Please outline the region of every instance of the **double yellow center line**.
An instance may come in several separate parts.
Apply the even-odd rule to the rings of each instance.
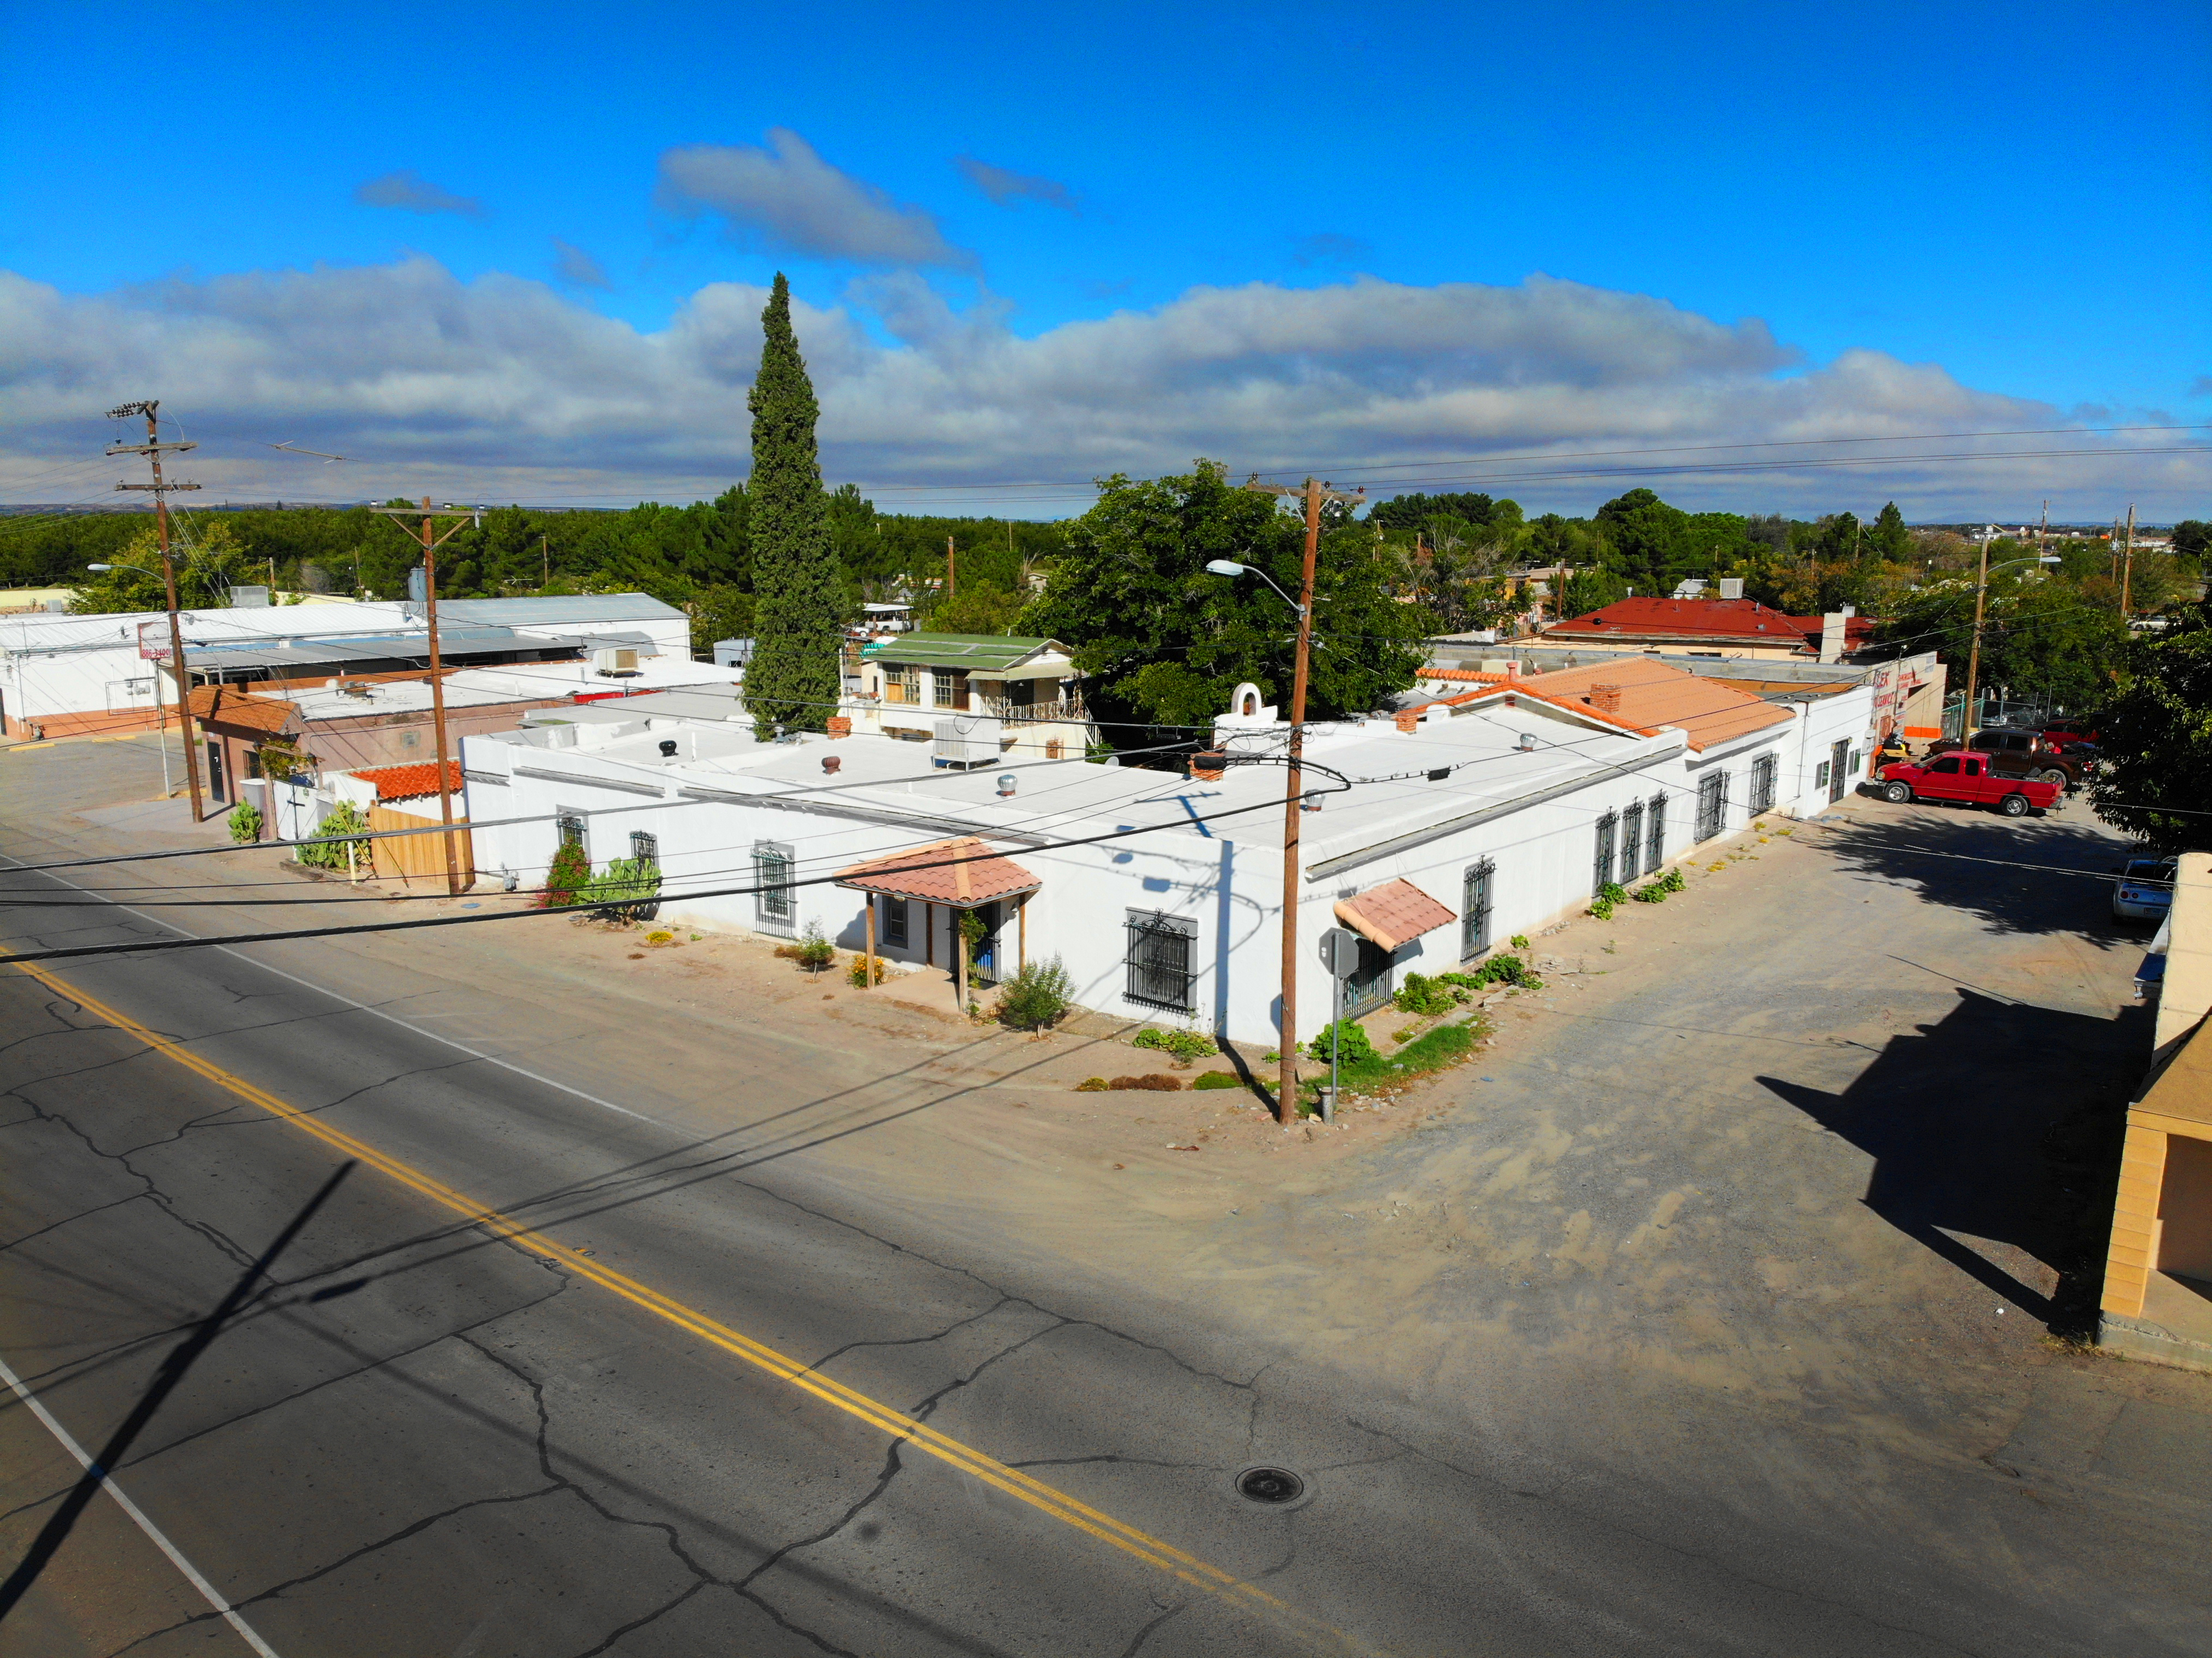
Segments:
[[[227,1091],[368,1165],[482,1230],[550,1261],[786,1382],[1201,1592],[1250,1611],[1263,1613],[1310,1640],[1336,1649],[1354,1650],[1347,1637],[1245,1581],[1044,1483],[805,1365],[660,1291],[592,1259],[305,1112],[88,994],[41,966],[17,962],[16,968],[104,1022]]]

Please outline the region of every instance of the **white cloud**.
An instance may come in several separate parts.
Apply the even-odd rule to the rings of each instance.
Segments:
[[[1078,216],[1079,203],[1068,185],[1046,177],[1022,174],[966,155],[956,158],[955,165],[983,195],[1000,206],[1016,206],[1023,200],[1034,200]]]
[[[1192,289],[1169,304],[1018,336],[995,307],[957,310],[917,275],[894,271],[854,284],[842,306],[793,305],[796,327],[821,395],[825,472],[876,489],[886,507],[1025,506],[1020,483],[1067,486],[1028,498],[1027,511],[1079,510],[1090,477],[1182,469],[1202,454],[1243,471],[1319,466],[1340,483],[1485,489],[1529,507],[1580,512],[1640,481],[1687,505],[1807,513],[1895,498],[1913,518],[2019,517],[2049,495],[2063,517],[2103,519],[2119,489],[2151,517],[2200,514],[2212,477],[2206,457],[2070,459],[1575,481],[1498,476],[1663,464],[1893,452],[1885,446],[1547,461],[1589,452],[2062,426],[2052,406],[1968,388],[1942,369],[1861,349],[1810,367],[1756,319],[1721,323],[1653,298],[1539,276],[1512,286],[1401,284],[1368,278],[1303,289],[1264,283]],[[155,395],[204,445],[191,459],[211,500],[338,491],[355,498],[433,489],[455,499],[678,498],[711,493],[747,471],[745,392],[757,361],[763,288],[720,282],[698,289],[665,329],[645,331],[567,300],[546,283],[496,274],[466,282],[420,255],[385,265],[242,274],[74,295],[0,271],[0,498],[26,499],[32,475],[99,446],[98,411],[126,398]],[[252,459],[253,443],[280,439],[360,459],[309,476],[287,459]],[[2097,449],[2142,440],[2086,437],[1898,446],[1948,452],[1977,446]],[[1537,459],[1450,466],[1470,457],[1533,452]]]
[[[355,199],[362,204],[407,210],[421,214],[450,213],[466,217],[484,218],[488,213],[480,199],[459,196],[422,179],[419,173],[410,169],[394,172],[362,183],[354,191]]]
[[[671,149],[661,156],[659,198],[664,207],[682,213],[714,212],[726,217],[734,231],[755,233],[772,243],[803,254],[869,264],[971,269],[973,255],[948,243],[933,216],[920,207],[896,203],[885,191],[826,162],[798,133],[777,127],[766,135],[774,147],[696,145]]]

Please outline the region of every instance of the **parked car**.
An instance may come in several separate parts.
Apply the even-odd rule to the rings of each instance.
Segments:
[[[2068,717],[2051,720],[2040,727],[2040,733],[2045,741],[2063,749],[2083,745],[2095,746],[2099,739],[2096,722],[2084,718]]]
[[[2175,859],[2149,858],[2131,859],[2113,872],[2118,876],[2111,903],[2115,918],[2143,920],[2163,920],[2170,911],[2176,871]]]
[[[1989,755],[1998,774],[2011,777],[2035,778],[2068,789],[2078,782],[2087,770],[2092,756],[2078,751],[2070,752],[2044,742],[2038,732],[2024,729],[2000,727],[1978,731],[1967,744],[1946,738],[1929,745],[1930,755],[1968,750]]]
[[[1953,801],[1992,806],[2007,817],[2024,817],[2031,809],[2048,810],[2063,793],[2061,784],[1999,771],[1995,756],[1971,751],[1953,751],[1917,762],[1893,764],[1881,769],[1878,792],[1887,800],[1899,804],[1918,799]]]

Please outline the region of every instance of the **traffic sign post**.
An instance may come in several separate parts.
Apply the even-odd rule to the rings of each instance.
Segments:
[[[1358,967],[1359,936],[1348,929],[1339,927],[1325,930],[1319,941],[1320,960],[1332,980],[1332,1017],[1330,1028],[1331,1081],[1322,1095],[1322,1119],[1325,1124],[1333,1124],[1338,1091],[1339,1057],[1341,1033],[1343,984]]]

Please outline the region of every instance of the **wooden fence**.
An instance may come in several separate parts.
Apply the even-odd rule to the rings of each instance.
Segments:
[[[405,884],[428,882],[442,886],[446,880],[445,835],[432,834],[371,841],[376,879],[396,879]],[[368,819],[372,831],[418,829],[438,821],[372,805]],[[453,841],[464,888],[474,880],[472,840],[463,818],[456,818]]]

